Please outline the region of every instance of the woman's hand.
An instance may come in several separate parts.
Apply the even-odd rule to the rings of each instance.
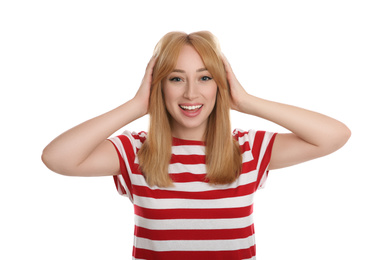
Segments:
[[[148,113],[149,100],[151,87],[152,83],[152,79],[153,69],[155,65],[156,61],[156,57],[152,57],[149,62],[146,68],[145,74],[142,81],[141,85],[138,90],[133,100],[137,102],[140,106],[140,110],[142,114],[139,116],[143,116]]]
[[[222,60],[224,64],[227,75],[227,79],[229,84],[229,88],[231,97],[231,108],[240,112],[244,112],[242,108],[242,104],[248,99],[249,95],[242,86],[239,82],[234,74],[230,64],[225,56],[222,53]]]
[[[232,108],[240,112],[256,116],[275,123],[287,129],[293,133],[285,134],[278,134],[274,142],[269,169],[275,169],[285,167],[303,162],[326,155],[338,149],[346,143],[350,136],[351,132],[344,124],[336,120],[321,114],[300,108],[262,99],[247,93],[236,78],[229,63],[226,58],[222,54],[222,60],[225,66],[230,89]]]
[[[117,153],[113,145],[107,138],[122,127],[143,116],[147,113],[152,79],[152,74],[156,59],[152,58],[148,64],[142,83],[134,98],[120,106],[106,113],[91,119],[65,132],[53,140],[44,150],[42,155],[42,159],[49,169],[64,175],[75,176],[103,176],[119,174],[120,170]]]

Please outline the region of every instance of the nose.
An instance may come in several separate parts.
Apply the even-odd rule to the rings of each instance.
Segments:
[[[194,83],[190,81],[188,81],[185,87],[184,96],[186,98],[190,100],[192,100],[196,98],[198,94],[197,85]]]

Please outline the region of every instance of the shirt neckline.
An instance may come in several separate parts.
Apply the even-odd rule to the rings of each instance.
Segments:
[[[204,141],[194,140],[181,139],[181,138],[172,137],[172,142],[173,146],[186,145],[200,145],[205,146],[205,142]]]

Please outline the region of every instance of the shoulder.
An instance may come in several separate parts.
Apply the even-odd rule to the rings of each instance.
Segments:
[[[275,137],[276,133],[260,130],[256,130],[252,129],[244,131],[244,130],[236,128],[233,132],[233,138],[237,140],[241,146],[242,145],[248,143],[249,146],[252,147],[256,144],[260,144],[267,141],[268,142]]]
[[[269,132],[261,130],[256,130],[252,129],[248,130],[244,130],[237,128],[235,130],[234,128],[232,135],[236,140],[240,142],[243,141],[249,141],[253,142],[257,135],[262,136],[263,136],[269,133]]]
[[[243,138],[248,138],[254,136],[255,132],[257,132],[257,131],[252,129],[248,130],[244,130],[237,128],[235,129],[234,129],[232,134],[234,138],[238,140],[238,139]]]
[[[145,141],[147,137],[147,133],[143,131],[139,132],[132,132],[127,130],[120,134],[109,139],[118,146],[120,145],[124,147],[132,147],[137,149],[141,149],[140,148]]]
[[[147,132],[143,131],[137,132],[131,132],[127,130],[123,132],[122,135],[126,136],[128,138],[139,141],[142,143],[144,143],[147,137]]]

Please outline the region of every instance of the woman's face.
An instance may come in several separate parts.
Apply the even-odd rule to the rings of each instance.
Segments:
[[[200,56],[194,48],[189,45],[185,45],[180,52],[175,69],[163,81],[163,91],[166,107],[172,118],[171,124],[173,136],[178,138],[192,140],[202,140],[207,126],[207,121],[209,116],[215,105],[217,90],[217,85],[212,76],[206,68]]]

